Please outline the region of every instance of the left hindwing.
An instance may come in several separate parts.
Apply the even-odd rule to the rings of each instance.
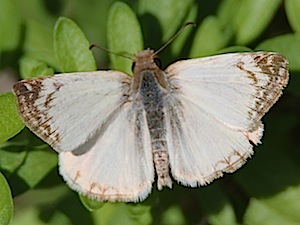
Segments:
[[[258,52],[260,53],[237,53],[176,62],[165,70],[170,79],[171,93],[167,101],[166,112],[167,140],[172,174],[175,179],[185,185],[194,186],[205,184],[220,176],[225,172],[232,172],[239,168],[253,152],[251,142],[255,144],[259,143],[262,135],[263,127],[261,118],[277,100],[282,93],[282,89],[286,86],[288,79],[287,61],[283,56],[273,53]]]
[[[83,151],[78,150],[71,152],[63,152],[59,154],[59,158],[60,172],[70,187],[78,192],[91,198],[101,201],[127,201],[136,202],[144,200],[150,194],[154,177],[154,172],[149,130],[147,124],[145,111],[140,107],[138,107],[138,103],[128,102],[123,105],[118,113],[116,113],[114,120],[111,121],[101,135],[97,136],[95,141],[92,145],[88,142],[81,146]]]

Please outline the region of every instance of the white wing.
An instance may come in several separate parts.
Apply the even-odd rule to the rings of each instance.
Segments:
[[[99,200],[122,201],[137,201],[145,199],[150,192],[154,178],[154,172],[149,132],[144,111],[142,107],[128,99],[131,78],[126,74],[115,71],[98,71],[96,72],[63,74],[49,77],[45,77],[21,81],[14,86],[14,91],[18,99],[20,114],[30,129],[49,144],[56,150],[60,152],[59,157],[60,172],[70,187],[80,193]]]
[[[182,61],[173,64],[166,69],[166,73],[170,76],[170,81],[173,91],[169,97],[166,115],[167,125],[167,138],[172,175],[178,181],[185,185],[194,186],[207,184],[216,178],[222,176],[223,172],[232,172],[239,168],[253,152],[251,142],[255,144],[259,143],[263,132],[263,127],[260,119],[278,99],[282,93],[282,88],[287,85],[288,77],[287,60],[282,56],[275,53],[239,53]]]
[[[126,100],[131,78],[127,75],[123,73],[115,71],[97,71],[95,72],[62,74],[53,76],[26,80],[16,83],[13,89],[17,97],[20,114],[28,127],[37,135],[53,147],[57,151],[72,151],[90,139],[106,124],[119,108]]]
[[[102,201],[106,200],[113,201],[133,201],[135,202],[143,200],[150,194],[154,177],[154,171],[149,131],[145,115],[145,111],[131,103],[125,103],[118,114],[115,117],[107,126],[105,130],[97,136],[97,140],[91,148],[87,142],[81,149],[89,148],[88,152],[82,154],[79,149],[74,152],[63,152],[59,154],[60,172],[71,188],[91,198]]]

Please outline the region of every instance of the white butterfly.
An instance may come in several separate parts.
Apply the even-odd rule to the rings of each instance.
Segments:
[[[142,201],[150,194],[156,173],[158,179],[157,186],[160,191],[165,186],[172,187],[172,178],[183,185],[194,187],[207,184],[227,172],[233,172],[244,164],[247,158],[254,153],[252,144],[259,144],[263,130],[262,117],[279,98],[288,81],[288,63],[284,56],[274,53],[265,52],[249,53],[237,53],[180,61],[172,64],[163,72],[155,63],[156,55],[153,50],[148,49],[136,55],[134,64],[133,77],[118,71],[103,71],[61,74],[53,76],[25,80],[15,84],[13,90],[18,100],[20,114],[26,124],[33,132],[59,152],[59,168],[61,174],[71,188],[90,198],[102,201]]]

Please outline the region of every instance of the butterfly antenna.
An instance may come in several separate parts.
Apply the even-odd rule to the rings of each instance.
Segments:
[[[186,22],[186,23],[182,25],[180,29],[175,33],[171,39],[168,40],[170,41],[168,41],[156,51],[155,52],[153,55],[157,55],[159,53],[174,40],[186,27],[191,25],[195,27],[196,25],[196,23],[192,22]]]
[[[89,48],[91,50],[92,48],[96,48],[95,47],[100,49],[108,53],[120,56],[131,60],[134,61],[134,58],[124,54],[120,53],[114,52],[103,47],[99,46],[95,44],[91,44]]]

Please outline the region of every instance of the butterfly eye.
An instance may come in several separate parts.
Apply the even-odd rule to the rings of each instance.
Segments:
[[[154,62],[160,69],[161,65],[161,61],[157,58],[154,58]]]
[[[133,61],[131,69],[133,73],[136,63],[134,62]]]

